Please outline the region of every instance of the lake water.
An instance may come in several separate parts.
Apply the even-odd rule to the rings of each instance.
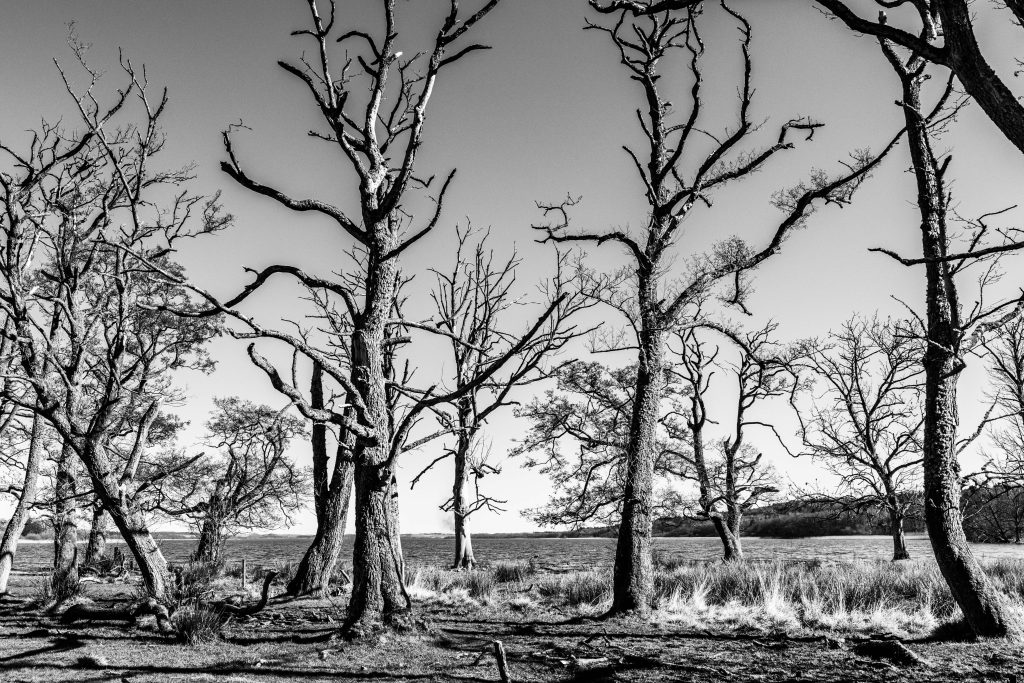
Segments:
[[[474,550],[480,564],[534,559],[539,566],[552,570],[610,568],[613,562],[614,538],[496,538],[480,537],[474,539]],[[756,560],[780,559],[785,560],[887,560],[891,558],[891,539],[886,536],[842,536],[796,539],[744,538],[745,557]],[[226,553],[228,562],[248,560],[253,566],[299,560],[311,541],[311,536],[242,537],[228,542]],[[692,560],[713,560],[721,557],[721,546],[717,538],[655,538],[654,547],[662,557]],[[404,536],[403,547],[407,563],[423,565],[446,565],[453,550],[453,538],[436,536]],[[23,541],[19,546],[15,571],[45,571],[52,564],[52,541]],[[1015,558],[1024,560],[1024,546],[1008,544],[973,544],[974,553],[981,558]],[[195,548],[195,541],[191,539],[163,539],[159,544],[170,562],[184,562]],[[916,558],[931,557],[931,547],[925,535],[910,535],[908,539],[909,552]],[[352,536],[346,539],[345,565],[350,563]]]

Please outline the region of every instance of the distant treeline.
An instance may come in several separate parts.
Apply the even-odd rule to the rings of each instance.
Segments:
[[[884,535],[889,533],[888,523],[885,516],[873,510],[849,511],[839,504],[824,502],[788,501],[762,507],[746,515],[741,523],[743,536],[752,536],[778,538],[799,538],[819,536],[863,535]],[[713,523],[709,520],[693,519],[680,516],[658,518],[654,524],[653,535],[663,537],[712,537],[716,535]],[[592,527],[566,532],[543,532],[537,535],[553,537],[613,537],[617,529],[610,527]],[[924,521],[920,511],[916,511],[905,521],[905,531],[910,533],[925,532]]]

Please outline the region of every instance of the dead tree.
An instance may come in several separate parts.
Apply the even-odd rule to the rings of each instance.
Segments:
[[[921,486],[923,412],[921,362],[924,349],[917,334],[907,325],[892,320],[851,318],[825,340],[811,339],[800,342],[792,363],[801,380],[791,402],[799,421],[804,454],[824,465],[837,479],[834,492],[812,495],[817,501],[826,500],[836,508],[855,513],[875,508],[888,516],[893,542],[893,561],[909,559],[904,534],[904,522]]]
[[[789,372],[771,338],[776,325],[769,325],[753,332],[729,334],[737,340],[738,362],[726,364],[720,360],[720,348],[710,350],[695,327],[677,333],[676,362],[666,368],[666,373],[674,376],[681,391],[670,391],[670,402],[673,406],[665,422],[669,437],[676,442],[689,445],[688,449],[667,449],[664,469],[679,478],[694,482],[698,489],[696,508],[698,516],[711,521],[723,545],[724,561],[742,561],[741,522],[746,511],[766,502],[779,491],[779,484],[773,468],[763,461],[763,453],[748,443],[748,429],[755,427],[768,428],[778,438],[775,427],[751,415],[753,409],[764,402],[787,394],[790,386]],[[707,398],[715,370],[726,370],[736,382],[734,403],[726,414],[735,414],[735,420],[729,433],[712,446],[719,453],[709,458],[707,426],[718,421],[710,419]]]
[[[182,190],[191,173],[156,168],[154,157],[165,145],[157,123],[167,103],[166,91],[155,100],[143,73],[122,58],[123,83],[110,104],[101,104],[98,74],[86,66],[81,45],[71,40],[87,84],[78,91],[65,71],[60,71],[77,112],[80,131],[74,132],[44,124],[21,154],[9,143],[0,144],[10,163],[0,177],[0,237],[2,241],[0,307],[10,323],[5,336],[12,342],[19,363],[17,381],[35,393],[35,401],[25,401],[11,388],[3,395],[40,414],[85,467],[91,483],[132,552],[151,594],[163,595],[167,566],[135,501],[135,475],[151,419],[132,420],[134,416],[155,414],[156,404],[142,405],[149,391],[162,392],[169,373],[179,368],[207,366],[201,345],[217,331],[216,320],[184,320],[152,308],[168,302],[188,309],[189,293],[127,255],[129,250],[144,253],[167,271],[182,272],[169,256],[178,238],[218,228],[228,222],[215,203]],[[116,466],[107,446],[126,424],[134,424],[134,441],[139,447],[122,466]]]
[[[615,276],[595,276],[609,295],[594,294],[625,313],[634,337],[624,347],[636,353],[636,381],[627,458],[623,511],[616,552],[612,614],[649,611],[654,589],[650,542],[652,490],[667,336],[686,321],[693,303],[720,286],[733,287],[725,299],[742,307],[749,272],[777,253],[792,230],[804,224],[817,203],[845,203],[898,138],[891,140],[879,155],[860,155],[836,177],[817,171],[809,181],[777,195],[775,203],[784,214],[762,247],[752,247],[737,237],[723,239],[708,253],[689,258],[686,268],[668,275],[683,224],[701,206],[709,206],[718,189],[761,170],[773,157],[795,146],[790,138],[803,132],[809,138],[821,124],[805,118],[791,120],[779,127],[777,136],[762,148],[749,149],[758,126],[750,120],[753,94],[749,22],[726,6],[722,9],[738,23],[743,64],[735,127],[722,134],[709,133],[702,121],[702,46],[696,9],[681,11],[667,9],[669,3],[618,2],[596,8],[615,17],[611,26],[588,23],[586,29],[601,32],[610,39],[628,76],[637,84],[640,107],[636,112],[647,148],[641,153],[625,148],[639,176],[649,208],[639,231],[570,229],[569,213],[574,200],[540,208],[555,221],[538,227],[547,242],[613,244],[626,252],[629,264]],[[672,55],[685,55],[692,81],[688,112],[666,100],[661,83],[663,63]]]
[[[483,46],[462,39],[500,3],[490,0],[465,17],[457,0],[452,0],[428,52],[407,56],[398,48],[397,0],[386,0],[381,5],[384,27],[380,34],[359,29],[335,31],[335,5],[322,17],[315,0],[309,0],[310,26],[294,33],[312,40],[317,50],[315,59],[297,64],[281,61],[281,67],[305,85],[325,127],[310,134],[338,150],[358,179],[358,219],[337,206],[320,200],[298,200],[253,178],[241,165],[230,130],[223,135],[227,157],[221,168],[240,185],[291,210],[316,213],[331,219],[357,246],[362,267],[351,277],[360,283],[354,291],[343,278],[321,279],[290,265],[274,265],[257,273],[254,282],[235,298],[222,302],[207,294],[212,310],[225,312],[252,330],[240,336],[275,339],[292,347],[297,356],[317,365],[344,393],[347,406],[314,408],[296,387],[296,378],[287,379],[250,344],[249,357],[263,370],[276,389],[288,395],[307,418],[336,426],[344,433],[338,440],[355,466],[355,539],[353,563],[353,586],[346,622],[351,634],[362,634],[383,624],[405,622],[411,605],[403,584],[403,564],[398,525],[396,468],[400,455],[422,440],[409,438],[420,419],[485,383],[531,341],[560,302],[556,301],[505,352],[480,372],[475,383],[447,393],[408,386],[393,364],[395,347],[410,343],[413,331],[437,333],[401,316],[397,292],[402,281],[399,257],[436,227],[454,172],[448,174],[432,198],[436,208],[421,225],[413,225],[408,205],[416,190],[432,192],[433,183],[415,172],[429,103],[440,75]],[[259,323],[234,308],[275,274],[289,274],[307,287],[339,301],[348,324],[346,362],[340,365],[301,335],[280,332]],[[332,43],[343,42],[353,57],[339,62],[332,55]],[[397,413],[394,406],[401,399],[409,407]]]
[[[935,135],[954,117],[957,107],[945,107],[952,89],[952,79],[936,106],[927,110],[922,100],[922,84],[928,77],[926,56],[913,51],[908,57],[899,54],[897,45],[883,37],[880,46],[901,82],[900,106],[905,118],[916,184],[923,255],[912,259],[884,249],[876,249],[908,267],[924,266],[926,285],[926,313],[920,324],[924,331],[924,376],[925,390],[923,450],[926,525],[939,567],[970,627],[977,636],[1003,636],[1017,629],[1017,624],[970,549],[962,526],[958,436],[957,384],[967,356],[985,334],[1020,315],[1024,300],[988,302],[983,294],[998,276],[998,258],[1003,254],[1024,248],[1024,243],[1014,231],[991,228],[991,215],[964,224],[958,233],[951,224],[950,193],[946,180],[951,158],[935,151]],[[961,304],[957,277],[968,270],[978,269],[979,293],[974,305],[965,311]],[[940,28],[929,11],[920,13],[926,24],[919,37],[920,43],[936,40]],[[962,248],[957,236],[964,238]]]
[[[855,32],[872,35],[895,47],[903,48],[924,61],[947,68],[957,77],[968,95],[978,103],[985,113],[1011,143],[1024,153],[1024,105],[1009,86],[1009,81],[999,76],[985,57],[974,29],[976,8],[967,0],[874,0],[879,9],[877,22],[861,17],[843,0],[815,0],[815,2]],[[893,10],[904,5],[911,7],[917,29],[906,30],[890,24],[886,10]],[[1018,0],[1001,0],[1020,26],[1024,20],[1024,4]]]
[[[504,370],[483,384],[477,384],[477,376],[517,341],[517,335],[508,330],[504,320],[527,304],[514,290],[520,261],[516,254],[500,262],[488,248],[486,232],[473,243],[474,232],[471,226],[456,230],[458,243],[454,265],[450,271],[435,270],[436,285],[432,293],[437,315],[430,322],[448,338],[453,361],[453,388],[460,393],[464,387],[477,386],[457,398],[440,420],[454,431],[454,442],[412,480],[412,485],[437,464],[451,457],[454,471],[452,494],[440,508],[453,514],[456,547],[452,568],[471,570],[475,563],[469,522],[471,515],[482,509],[501,512],[504,501],[481,492],[480,482],[485,476],[501,474],[499,469],[487,461],[491,451],[484,441],[484,430],[487,420],[498,411],[513,404],[512,394],[516,389],[551,376],[546,363],[569,342],[590,330],[576,328],[569,319],[591,304],[578,294],[568,296],[556,307],[545,328],[526,344]],[[549,303],[567,294],[565,276],[566,259],[559,254],[554,279],[546,284],[545,298]]]

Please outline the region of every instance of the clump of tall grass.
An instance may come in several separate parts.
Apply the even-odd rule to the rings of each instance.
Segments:
[[[536,574],[538,570],[536,565],[533,559],[528,561],[506,562],[499,562],[494,564],[493,569],[494,579],[499,583],[510,583],[523,582]]]
[[[559,600],[568,606],[576,608],[583,607],[595,607],[611,599],[611,578],[606,572],[592,571],[582,571],[559,574],[549,574],[540,576],[536,584],[537,591],[543,597]]]
[[[172,619],[177,639],[182,643],[194,646],[215,641],[221,637],[225,622],[222,614],[219,610],[203,605],[193,605],[177,610],[173,615]]]
[[[214,563],[190,562],[186,564],[172,566],[171,570],[172,578],[167,588],[165,601],[169,610],[173,613],[183,608],[196,606],[201,602],[208,599],[214,592],[214,584],[222,570],[222,566]]]

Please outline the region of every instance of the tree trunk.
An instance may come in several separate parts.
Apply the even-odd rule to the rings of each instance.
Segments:
[[[22,491],[17,503],[7,524],[0,546],[0,595],[6,595],[11,570],[13,566],[19,540],[28,520],[28,513],[34,504],[38,491],[38,482],[40,469],[45,453],[43,446],[43,420],[36,414],[33,418],[31,436]]]
[[[322,596],[326,595],[341,553],[353,484],[354,465],[350,462],[344,462],[340,468],[336,468],[334,478],[325,499],[323,514],[318,513],[316,534],[313,541],[305,553],[293,578],[288,584],[287,591],[289,595],[307,595]]]
[[[356,532],[353,560],[353,588],[349,606],[347,624],[354,633],[370,631],[382,625],[390,625],[412,607],[404,587],[404,568],[395,502],[398,498],[394,477],[382,478],[380,466],[359,464],[355,470]]]
[[[630,437],[626,455],[626,474],[622,506],[622,516],[617,541],[613,581],[613,602],[609,615],[616,615],[629,613],[646,614],[650,610],[654,593],[654,581],[651,548],[653,482],[663,376],[664,337],[653,321],[644,325],[641,335],[635,395],[631,419]]]
[[[219,523],[214,512],[203,519],[200,529],[200,534],[197,548],[193,555],[193,560],[198,563],[216,565],[222,561],[222,552],[224,543],[223,526]]]
[[[160,601],[165,597],[169,574],[166,561],[149,529],[145,514],[133,505],[131,499],[126,497],[121,483],[114,474],[103,444],[83,439],[79,452],[89,474],[97,496],[124,540],[140,572],[149,595]]]
[[[78,510],[77,499],[77,459],[73,450],[66,442],[62,447],[57,464],[55,479],[55,498],[53,518],[54,536],[53,586],[77,584],[79,562],[77,544],[78,539],[76,518]]]
[[[924,258],[931,259],[926,265],[927,347],[923,361],[925,373],[925,405],[923,458],[926,526],[937,562],[954,598],[975,634],[979,636],[1004,636],[1014,630],[1015,626],[996,590],[971,552],[963,529],[961,509],[961,487],[956,440],[958,414],[956,393],[959,374],[964,366],[960,353],[960,305],[950,263],[937,261],[946,255],[947,243],[945,193],[920,103],[920,81],[915,77],[903,76],[903,86],[905,119],[918,188],[918,204],[922,220],[921,227]]]
[[[106,537],[109,518],[104,508],[97,503],[94,508],[86,554],[85,564],[90,565],[94,564],[102,560],[105,555],[107,538]]]
[[[313,423],[311,442],[313,454],[313,484],[314,502],[317,524],[315,537],[302,558],[294,576],[287,585],[287,594],[295,596],[310,595],[322,597],[326,595],[341,553],[353,485],[354,465],[351,461],[351,449],[355,442],[349,435],[343,435],[336,453],[333,475],[329,477],[329,461],[327,453],[327,426],[323,423]],[[316,409],[324,408],[323,368],[316,363],[311,382],[311,406]]]
[[[392,420],[387,391],[386,326],[393,310],[398,271],[394,257],[381,262],[376,260],[378,254],[390,252],[398,241],[389,218],[387,226],[377,225],[371,234],[388,236],[380,240],[369,257],[366,300],[366,310],[353,334],[352,355],[353,379],[365,402],[365,418],[373,425],[374,439],[357,439],[355,453],[355,540],[353,552],[353,584],[346,622],[350,635],[361,635],[385,625],[403,625],[411,606],[404,584],[404,562],[399,531],[397,486],[393,471],[397,454],[392,458]]]
[[[910,555],[907,549],[904,531],[904,515],[894,508],[890,508],[889,512],[890,522],[890,529],[893,540],[893,561],[910,560]]]
[[[742,545],[738,527],[735,529],[731,529],[727,522],[719,516],[714,516],[712,520],[718,535],[723,545],[723,562],[743,561],[743,556]]]
[[[454,455],[454,473],[452,507],[455,535],[455,551],[452,569],[473,569],[476,562],[473,550],[469,520],[470,512],[466,498],[470,472],[469,461],[472,448],[473,431],[470,424],[473,419],[468,397],[459,403],[459,417],[461,429]]]

